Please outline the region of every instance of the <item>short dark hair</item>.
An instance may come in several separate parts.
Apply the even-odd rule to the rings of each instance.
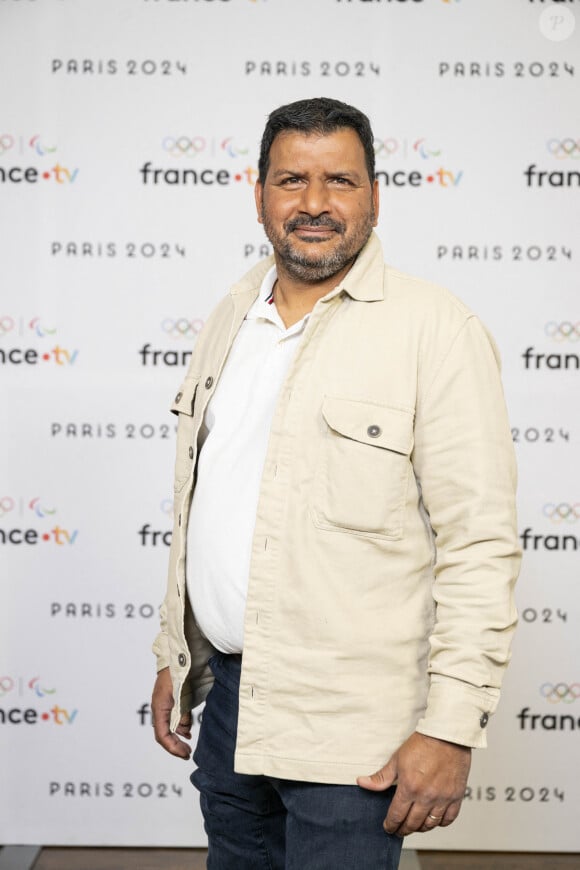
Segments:
[[[334,99],[321,97],[297,101],[277,108],[269,115],[261,142],[258,168],[260,183],[264,184],[269,166],[270,149],[276,137],[286,131],[296,131],[306,135],[311,134],[327,135],[340,129],[351,128],[356,132],[364,149],[366,165],[371,185],[375,178],[375,161],[374,138],[369,119],[364,113],[352,106]]]

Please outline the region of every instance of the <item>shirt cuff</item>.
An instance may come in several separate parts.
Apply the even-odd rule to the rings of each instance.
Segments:
[[[490,687],[480,688],[455,679],[436,674],[432,675],[427,707],[424,715],[417,724],[416,731],[425,735],[472,748],[483,748],[487,747],[486,730],[490,716],[495,712],[499,699],[499,690]]]
[[[157,658],[157,663],[156,670],[158,674],[163,669],[169,666],[170,662],[169,645],[168,636],[162,630],[156,637],[152,647],[152,651]]]

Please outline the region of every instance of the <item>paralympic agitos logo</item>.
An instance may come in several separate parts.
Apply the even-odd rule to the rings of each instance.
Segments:
[[[64,346],[56,339],[57,329],[53,323],[36,316],[31,318],[27,316],[13,316],[9,314],[0,314],[0,364],[36,366],[40,363],[54,365],[61,368],[71,366],[76,362],[80,350]]]

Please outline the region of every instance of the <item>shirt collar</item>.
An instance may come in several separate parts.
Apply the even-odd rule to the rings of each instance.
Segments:
[[[308,319],[309,314],[287,329],[278,312],[273,300],[273,289],[277,279],[277,271],[275,265],[268,270],[263,279],[259,291],[258,296],[250,308],[246,315],[246,320],[264,320],[273,324],[279,328],[287,337],[301,331],[304,327]]]
[[[273,302],[273,290],[277,277],[277,272],[274,264],[263,277],[257,297],[246,315],[246,319],[256,319],[261,318],[276,322],[280,319],[276,307]]]

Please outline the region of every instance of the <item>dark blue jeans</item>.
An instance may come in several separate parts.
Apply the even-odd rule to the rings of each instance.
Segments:
[[[219,654],[209,659],[215,682],[207,698],[194,760],[197,767],[191,777],[192,784],[200,791],[201,806],[209,842],[207,870],[354,870],[397,870],[403,839],[386,834],[382,826],[394,791],[370,792],[356,786],[323,784],[285,780],[267,776],[238,774],[232,770],[237,726],[241,657]]]

